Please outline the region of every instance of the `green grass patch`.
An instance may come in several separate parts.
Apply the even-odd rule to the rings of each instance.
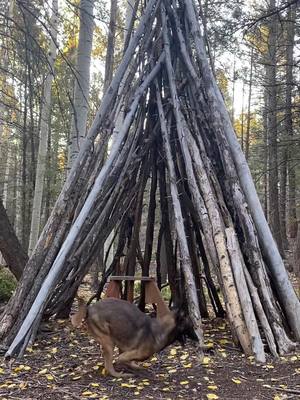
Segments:
[[[0,268],[0,302],[4,302],[8,301],[16,287],[17,282],[15,278],[7,268],[1,267]]]

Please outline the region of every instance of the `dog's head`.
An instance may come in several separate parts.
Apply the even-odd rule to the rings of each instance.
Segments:
[[[177,340],[179,341],[182,346],[186,343],[187,338],[188,338],[194,341],[198,341],[198,339],[195,333],[191,319],[183,309],[174,309],[173,312],[175,319],[175,328],[173,332],[173,342]]]

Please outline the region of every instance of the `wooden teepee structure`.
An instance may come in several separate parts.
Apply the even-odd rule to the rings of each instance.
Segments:
[[[0,319],[0,334],[7,349],[7,356],[20,355],[35,336],[42,316],[56,314],[73,301],[76,290],[104,242],[113,230],[116,242],[114,260],[104,274],[104,279],[116,270],[120,257],[125,255],[124,269],[127,274],[134,275],[137,260],[141,264],[143,274],[147,276],[153,251],[153,235],[156,204],[160,204],[160,226],[157,253],[161,251],[163,241],[169,281],[173,298],[178,298],[178,279],[182,276],[188,310],[201,346],[203,342],[200,311],[205,314],[205,301],[200,274],[201,267],[205,275],[212,301],[217,312],[222,311],[211,275],[217,276],[224,300],[233,335],[247,355],[254,354],[256,360],[265,361],[263,338],[273,355],[285,353],[295,346],[293,342],[300,339],[300,304],[289,280],[281,258],[266,221],[246,162],[233,129],[221,95],[209,66],[194,0],[147,0],[141,8],[141,16],[110,86],[105,95],[76,162],[71,171],[33,254],[26,267],[23,278]],[[139,241],[144,192],[148,181],[151,180],[145,251],[141,251]],[[172,223],[176,234],[176,246],[171,231]],[[114,121],[122,120],[117,132]],[[136,0],[136,10],[140,3]]]

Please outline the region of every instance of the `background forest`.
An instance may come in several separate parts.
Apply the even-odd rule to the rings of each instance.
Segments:
[[[57,198],[67,174],[78,151],[81,140],[94,117],[102,96],[122,55],[127,12],[134,2],[117,0],[58,0],[0,0],[0,37],[1,51],[0,78],[0,197],[4,207],[25,252],[30,254]],[[257,189],[274,236],[283,255],[287,249],[296,254],[294,266],[298,266],[300,246],[300,228],[297,233],[300,199],[299,119],[300,105],[299,89],[300,81],[300,18],[297,1],[269,0],[246,1],[234,0],[221,1],[199,0],[198,4],[212,67],[224,97],[238,137],[251,169]]]

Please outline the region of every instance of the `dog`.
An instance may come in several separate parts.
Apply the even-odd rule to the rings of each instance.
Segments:
[[[183,345],[187,336],[196,341],[196,335],[193,333],[191,321],[179,310],[171,311],[158,319],[152,318],[139,310],[135,305],[124,300],[113,298],[106,298],[94,304],[87,306],[83,300],[77,297],[79,304],[79,310],[71,318],[72,325],[77,328],[84,324],[87,328],[88,332],[93,336],[102,347],[105,367],[107,373],[114,377],[124,377],[130,375],[115,370],[113,363],[113,352],[115,347],[118,347],[120,353],[116,363],[118,365],[124,365],[134,370],[139,370],[141,369],[136,362],[145,360],[163,349],[177,340]]]

